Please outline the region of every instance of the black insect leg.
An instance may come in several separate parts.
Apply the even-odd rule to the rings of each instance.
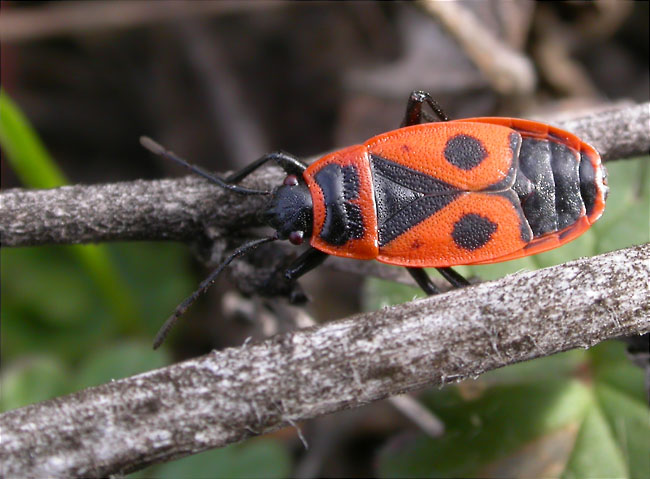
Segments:
[[[463,276],[448,266],[444,268],[436,268],[445,279],[455,288],[459,288],[471,285]]]
[[[422,268],[411,268],[407,267],[406,269],[411,275],[423,291],[428,295],[432,295],[440,293],[440,291],[431,280],[426,271]],[[467,286],[470,284],[464,277],[452,269],[448,267],[446,268],[436,268],[447,281],[455,288],[459,288]]]
[[[424,118],[426,122],[439,121],[432,118],[432,117],[422,110],[423,103],[428,104],[440,121],[449,121],[449,118],[435,100],[431,96],[430,94],[422,91],[413,91],[408,99],[405,117],[401,124],[402,127],[416,125],[422,123],[422,119]]]
[[[428,295],[434,295],[440,293],[440,291],[431,280],[427,273],[423,268],[411,267],[407,267],[406,269],[423,291]]]
[[[294,281],[321,264],[326,260],[329,255],[315,248],[311,247],[301,255],[289,266],[285,272],[285,278],[290,281]]]
[[[300,175],[308,166],[295,157],[287,153],[281,152],[274,152],[263,156],[240,170],[232,174],[225,178],[225,183],[237,183],[266,163],[270,161],[274,161],[288,174],[293,174]]]
[[[317,249],[311,247],[290,264],[290,265],[284,272],[280,278],[274,275],[275,281],[282,280],[281,278],[288,282],[289,288],[289,301],[293,304],[300,304],[305,303],[308,299],[297,282],[298,278],[310,271],[324,262],[329,255]]]

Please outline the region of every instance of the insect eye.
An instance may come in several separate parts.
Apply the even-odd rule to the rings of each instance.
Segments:
[[[295,186],[299,184],[298,179],[296,175],[290,174],[292,175],[289,175],[284,179],[283,184],[289,186]]]
[[[295,244],[293,245],[298,245],[302,244],[303,240],[304,232],[302,231],[292,231],[289,235],[288,239],[289,239],[290,243]]]

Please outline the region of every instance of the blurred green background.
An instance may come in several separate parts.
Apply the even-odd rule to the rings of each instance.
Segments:
[[[648,4],[620,6],[618,11],[584,4],[528,7],[528,16],[513,17],[500,2],[468,4],[504,42],[519,27],[525,41],[511,43],[532,61],[539,77],[537,89],[524,97],[497,93],[440,24],[414,6],[365,3],[258,6],[243,2],[236,12],[212,2],[188,3],[185,14],[163,21],[135,20],[127,2],[68,3],[84,20],[78,26],[60,21],[55,4],[3,2],[2,89],[0,96],[0,146],[2,150],[2,187],[52,188],[67,183],[98,183],[178,175],[176,168],[140,150],[138,136],[148,133],[205,168],[221,171],[247,163],[261,153],[280,148],[307,157],[398,126],[408,93],[417,87],[430,91],[453,117],[488,115],[523,116],[573,114],[620,99],[648,102]],[[492,372],[475,380],[419,394],[419,399],[446,424],[446,435],[431,439],[384,402],[300,425],[312,448],[306,452],[291,429],[223,449],[208,452],[136,473],[140,477],[428,476],[433,477],[650,477],[650,423],[642,372],[627,359],[623,342],[608,342],[586,351],[573,351]],[[151,339],[164,319],[207,273],[186,245],[170,243],[119,243],[98,245],[1,248],[1,336],[0,409],[4,411],[158,367],[217,348],[241,344],[247,336],[264,337],[255,321],[222,307],[223,288],[215,288],[191,312],[160,351],[151,351]],[[610,192],[604,217],[578,240],[548,253],[498,265],[457,268],[465,275],[491,279],[523,269],[534,269],[650,241],[650,162],[645,158],[608,163]],[[307,310],[320,321],[410,300],[421,293],[415,289],[369,278],[360,289],[357,277],[320,269],[303,281],[314,300]],[[569,60],[551,48],[553,38],[561,28],[572,33]],[[122,10],[124,24],[101,24],[101,7]],[[573,62],[573,81],[564,83],[554,74],[564,62]],[[557,63],[545,64],[544,48],[555,52]],[[238,304],[251,302],[235,294]]]

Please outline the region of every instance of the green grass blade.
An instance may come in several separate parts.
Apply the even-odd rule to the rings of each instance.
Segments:
[[[69,183],[63,173],[47,151],[35,130],[20,109],[9,97],[4,90],[0,88],[0,146],[4,152],[4,156],[18,177],[29,188],[53,188]],[[105,247],[94,245],[75,245],[70,248],[72,253],[81,263],[98,286],[118,321],[120,332],[134,332],[139,329],[137,321],[132,320],[138,317],[136,302],[120,278],[111,261]]]

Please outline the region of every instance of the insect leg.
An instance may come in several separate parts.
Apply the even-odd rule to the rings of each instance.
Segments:
[[[407,267],[406,269],[423,291],[428,295],[434,295],[440,293],[440,291],[437,286],[433,283],[427,273],[423,268],[413,267]]]
[[[427,113],[422,111],[422,107],[423,103],[427,103],[439,119],[441,121],[449,121],[449,118],[435,100],[431,96],[430,94],[423,91],[413,91],[410,95],[407,104],[406,113],[401,125],[401,127],[415,125],[422,123],[422,118],[424,118],[426,122],[434,121]]]
[[[291,264],[285,272],[285,278],[290,281],[294,281],[311,270],[323,263],[329,255],[315,248],[310,247]]]
[[[440,291],[431,280],[426,271],[422,268],[407,268],[407,270],[422,289],[423,289],[426,294],[431,295],[440,293]],[[436,268],[447,281],[455,288],[459,288],[467,286],[470,284],[464,277],[452,269],[447,267],[448,268]]]
[[[440,273],[453,287],[458,288],[465,287],[471,284],[465,278],[450,267],[444,268],[436,268]]]
[[[204,294],[215,281],[222,271],[235,259],[249,252],[263,244],[277,240],[277,236],[272,236],[250,241],[239,247],[224,260],[199,286],[193,293],[180,303],[172,314],[165,322],[158,332],[154,340],[154,349],[157,349],[162,343],[175,323],[200,296]]]
[[[274,161],[288,174],[293,174],[300,175],[308,166],[295,157],[285,152],[274,152],[265,155],[238,171],[231,174],[225,178],[225,183],[236,183],[240,181],[257,169],[269,161]]]

